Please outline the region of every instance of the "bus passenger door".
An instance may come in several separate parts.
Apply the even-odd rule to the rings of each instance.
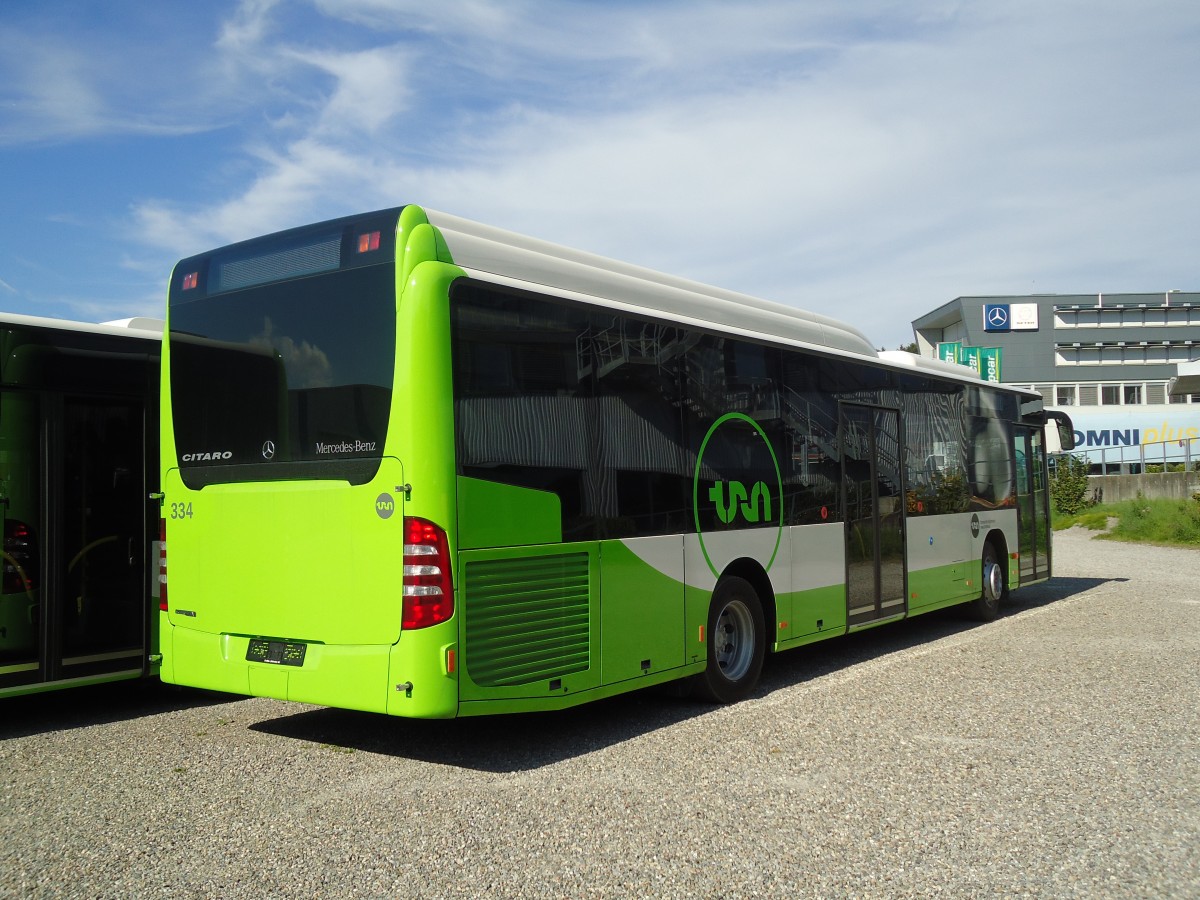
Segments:
[[[1014,432],[1019,545],[1019,584],[1042,580],[1049,576],[1050,548],[1050,527],[1048,490],[1044,478],[1045,452],[1043,434],[1039,429],[1017,426]]]
[[[3,518],[2,591],[0,595],[0,688],[42,681],[42,588],[43,498],[41,397],[37,392],[0,390],[0,514]]]
[[[146,514],[144,405],[137,401],[4,391],[0,396],[0,510],[4,518],[3,592],[0,596],[0,688],[124,673],[141,674],[146,666],[148,527]]]
[[[906,609],[904,520],[905,506],[900,462],[899,413],[894,410],[863,406],[841,405],[840,426],[843,466],[843,501],[845,513],[847,621],[850,628],[905,614]]]
[[[53,575],[58,597],[57,635],[53,645],[61,679],[143,668],[148,586],[144,578],[148,556],[144,448],[144,417],[141,405],[121,400],[67,397],[62,401],[62,471],[57,480],[62,504],[57,536],[60,550]]]

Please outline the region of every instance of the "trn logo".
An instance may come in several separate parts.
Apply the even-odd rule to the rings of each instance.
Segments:
[[[761,481],[756,482],[749,493],[741,482],[735,481],[728,482],[728,505],[726,501],[726,482],[717,481],[709,491],[709,500],[714,503],[719,518],[723,524],[731,524],[740,512],[747,523],[756,523],[770,521],[772,517],[770,489],[766,483]]]
[[[700,445],[693,476],[692,506],[699,545],[709,569],[717,579],[733,560],[747,557],[757,560],[768,573],[779,551],[783,532],[783,484],[775,451],[762,427],[744,413],[725,413],[712,424]],[[727,477],[722,480],[713,479],[703,489],[700,483],[723,469]],[[705,459],[711,448],[718,448],[711,459]],[[723,429],[722,436],[714,441],[714,436]],[[744,480],[727,478],[739,474]]]

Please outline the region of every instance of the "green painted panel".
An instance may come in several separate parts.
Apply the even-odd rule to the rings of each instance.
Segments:
[[[167,504],[186,501],[191,518],[168,519],[170,623],[178,629],[282,638],[330,644],[391,645],[400,634],[400,598],[398,589],[403,541],[404,494],[395,489],[405,483],[405,472],[398,459],[383,458],[377,478],[363,486],[331,481],[216,484],[195,492],[187,490],[174,467],[165,474],[164,488]],[[180,678],[187,671],[175,667]]]
[[[838,584],[780,596],[778,600],[779,620],[788,624],[786,628],[779,627],[776,640],[780,646],[796,639],[813,635],[833,636],[844,632],[847,619],[846,594],[844,585]]]
[[[967,584],[964,580],[964,570],[968,563],[954,563],[910,572],[908,577],[910,610],[919,611],[926,607],[941,606],[953,601],[971,599],[978,591],[978,584]]]
[[[637,678],[682,665],[684,661],[684,585],[659,572],[619,541],[608,541],[600,544],[602,593],[601,606],[602,639],[601,658],[601,678],[606,684]],[[646,540],[674,543],[682,559],[683,542],[681,537],[665,537]]]
[[[462,550],[496,547],[507,547],[561,542],[561,502],[555,493],[465,477],[458,477],[459,541]]]

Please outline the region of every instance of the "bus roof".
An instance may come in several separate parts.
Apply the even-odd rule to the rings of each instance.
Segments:
[[[152,340],[161,341],[164,324],[162,320],[140,317],[100,323],[92,323],[4,312],[0,312],[0,326],[9,325],[31,328],[39,328],[100,334],[121,335]]]
[[[463,268],[602,298],[618,298],[628,305],[677,317],[706,321],[873,357],[878,355],[866,336],[852,326],[812,312],[670,275],[658,271],[545,241],[425,208],[430,223],[440,230],[456,264]]]
[[[902,351],[877,351],[866,336],[855,327],[823,315],[656,271],[422,207],[428,221],[440,231],[455,263],[472,275],[489,281],[537,287],[648,312],[689,323],[707,323],[770,339],[781,340],[871,359],[888,367],[922,371],[932,375],[977,383],[981,380],[975,369]],[[1014,389],[1007,385],[991,384],[998,388]]]

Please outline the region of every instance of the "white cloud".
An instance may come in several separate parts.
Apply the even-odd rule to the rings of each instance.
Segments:
[[[1157,272],[1177,283],[1190,248],[1190,218],[1200,187],[1192,157],[1200,132],[1194,120],[1200,73],[1194,50],[1200,16],[1170,3],[877,6],[814,5],[469,3],[432,5],[379,0],[315,0],[320,13],[359,32],[278,36],[275,3],[244,3],[217,48],[271,73],[276,126],[246,138],[254,176],[207,204],[139,203],[133,219],[145,242],[183,254],[301,222],[412,201],[850,319],[880,344],[907,339],[910,319],[962,293],[1156,289]]]
[[[350,53],[340,53],[288,50],[284,54],[326,73],[333,80],[335,87],[322,106],[314,129],[317,134],[330,136],[344,141],[348,134],[362,132],[371,135],[390,122],[405,108],[409,93],[407,86],[407,55],[402,48],[385,47]]]
[[[240,0],[233,14],[221,24],[219,37],[215,43],[216,49],[221,53],[245,59],[252,59],[256,54],[257,49],[269,35],[272,28],[271,14],[279,4],[279,0]]]

